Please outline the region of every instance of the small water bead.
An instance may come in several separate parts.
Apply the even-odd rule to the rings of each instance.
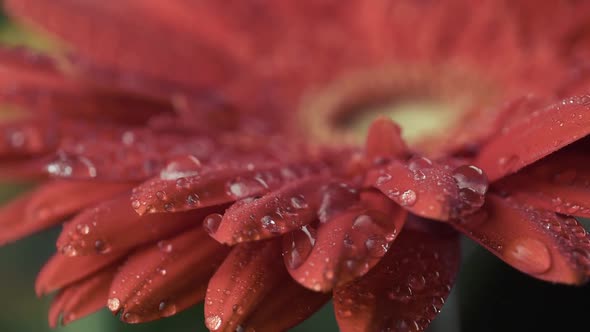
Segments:
[[[174,206],[173,203],[172,203],[168,202],[170,203],[165,203],[164,206],[164,210],[167,212],[172,212],[174,210]]]
[[[109,244],[101,240],[96,240],[94,244],[95,249],[97,253],[102,254],[106,254],[110,252],[111,250],[111,248]]]
[[[376,179],[376,185],[379,186],[383,185],[391,181],[392,177],[390,174],[386,173],[382,174]]]
[[[262,225],[262,227],[272,233],[279,233],[280,229],[276,222],[272,217],[267,215],[261,218],[260,221]]]
[[[141,202],[138,200],[133,200],[131,203],[133,209],[136,210],[140,208],[141,206]]]
[[[413,171],[419,170],[421,169],[432,168],[433,164],[431,160],[425,157],[412,157],[408,162],[408,168]]]
[[[168,275],[167,274],[167,270],[159,267],[156,270],[156,272],[162,276]]]
[[[88,225],[84,224],[80,224],[76,226],[76,230],[77,230],[79,234],[84,235],[88,235],[90,232],[90,227]]]
[[[181,178],[193,177],[198,175],[202,167],[201,163],[198,158],[191,155],[179,158],[167,164],[167,165],[160,173],[160,178],[164,180],[178,180]]]
[[[216,315],[212,315],[214,316],[210,316],[206,317],[205,321],[206,327],[213,331],[219,330],[218,329],[221,327],[222,323],[222,318]]]
[[[405,191],[400,195],[400,204],[403,206],[412,206],[416,203],[417,199],[417,195],[415,191],[414,191],[410,189]]]
[[[386,254],[389,249],[390,245],[384,237],[376,235],[368,238],[365,242],[365,245],[369,252],[369,256],[377,258],[382,257]]]
[[[135,324],[140,322],[140,318],[138,315],[131,312],[126,312],[122,317],[125,322],[131,324]]]
[[[426,179],[426,175],[421,170],[418,170],[414,171],[414,179],[418,181],[421,181]]]
[[[391,291],[387,293],[389,299],[392,300],[404,303],[407,303],[412,299],[413,295],[413,289],[408,286],[397,286],[396,288]]]
[[[107,301],[107,307],[108,307],[110,311],[115,312],[119,310],[121,306],[121,303],[119,299],[117,298],[109,298]]]
[[[287,246],[284,255],[288,267],[292,269],[296,269],[302,265],[311,253],[316,241],[316,230],[307,225],[301,227],[301,228],[292,232],[284,238],[287,240]]]
[[[160,250],[161,251],[165,253],[171,253],[173,249],[173,245],[170,242],[162,240],[163,241],[159,241],[157,244]]]
[[[62,254],[68,257],[73,257],[78,256],[78,251],[70,244],[64,245],[61,249]]]
[[[190,206],[197,206],[200,204],[200,200],[198,195],[194,193],[190,193],[192,194],[188,194],[186,200],[186,204]]]
[[[156,194],[156,196],[159,200],[164,201],[166,200],[167,196],[165,192],[163,191],[157,191]]]
[[[507,245],[504,251],[504,255],[506,260],[525,272],[533,274],[542,274],[551,268],[552,262],[551,256],[548,248],[545,244],[538,240],[533,238],[517,238]]]
[[[220,214],[215,213],[217,214],[211,214],[206,217],[203,222],[203,226],[208,233],[212,234],[216,233],[222,221],[223,216]]]
[[[308,203],[306,202],[304,197],[302,195],[299,195],[291,197],[290,202],[292,207],[299,210],[301,209],[305,209],[309,207]]]
[[[422,275],[412,275],[408,280],[408,284],[411,289],[415,291],[424,289],[424,288],[426,284],[426,278]]]
[[[488,181],[486,176],[483,171],[479,168],[475,166],[471,165],[463,165],[453,170],[453,174],[452,175],[459,189],[468,189],[483,196],[486,192],[488,187]]]
[[[158,308],[162,317],[169,317],[175,315],[177,311],[176,305],[172,303],[169,303],[165,301],[161,301],[159,304]]]
[[[97,170],[92,161],[85,157],[72,154],[68,154],[64,152],[59,152],[55,160],[47,164],[46,170],[50,175],[58,177],[65,177],[94,178],[97,176]]]
[[[256,178],[246,178],[241,177],[229,182],[227,187],[227,191],[229,195],[236,199],[244,198],[255,194],[267,188],[268,187],[265,182],[257,180]]]

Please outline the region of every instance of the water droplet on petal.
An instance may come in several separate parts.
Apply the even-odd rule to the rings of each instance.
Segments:
[[[517,238],[507,245],[504,251],[504,256],[508,262],[527,273],[536,274],[540,274],[546,272],[551,266],[552,262],[549,250],[547,246],[539,240],[531,238]]]
[[[307,203],[302,195],[296,195],[298,196],[294,196],[290,199],[291,205],[292,207],[296,209],[305,209],[309,207],[308,203]]]
[[[205,319],[205,323],[207,327],[208,328],[213,331],[219,330],[218,329],[221,327],[222,323],[222,318],[216,315],[212,315],[214,316],[210,316]]]
[[[101,240],[96,240],[95,243],[95,249],[97,253],[101,254],[105,254],[110,252],[111,251],[111,247],[105,242]]]
[[[129,312],[126,312],[122,317],[125,322],[131,324],[135,324],[140,322],[140,320],[139,316],[133,313]]]
[[[115,312],[119,310],[121,305],[120,300],[117,298],[109,298],[107,302],[107,307],[108,307],[110,311]]]
[[[221,214],[210,214],[205,218],[203,222],[203,226],[208,233],[210,234],[214,234],[218,229],[221,223],[222,219],[223,218]]]
[[[166,241],[162,240],[163,241],[159,241],[158,244],[157,244],[161,251],[165,253],[169,253],[172,252],[173,248],[173,245],[170,243]]]
[[[414,191],[410,189],[405,191],[400,195],[400,204],[403,206],[412,206],[416,203],[417,199],[417,195],[415,191]]]
[[[160,173],[160,178],[164,180],[176,180],[182,178],[197,176],[202,167],[200,161],[196,157],[192,156],[184,156],[173,161],[167,164],[167,165]]]
[[[162,317],[168,317],[176,314],[177,309],[175,304],[166,302],[167,301],[161,301],[158,308]]]
[[[316,230],[306,225],[297,230],[296,230],[285,236],[285,240],[287,241],[287,246],[284,254],[287,266],[292,269],[295,269],[302,265],[310,254],[316,242]]]

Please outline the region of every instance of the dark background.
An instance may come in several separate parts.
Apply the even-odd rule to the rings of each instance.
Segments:
[[[514,331],[590,331],[587,312],[590,308],[590,286],[576,287],[556,285],[535,280],[514,270],[484,250],[465,239],[464,244],[464,262],[455,288],[441,315],[429,331],[475,331],[479,332]],[[0,248],[0,332],[38,332],[49,331],[46,318],[50,300],[36,298],[33,287],[36,273],[55,250],[54,242],[60,229],[56,229],[33,236],[16,243]],[[139,332],[162,331],[206,331],[203,322],[202,305],[174,316],[152,323],[137,325],[126,325],[121,323],[106,310],[65,327],[59,328],[55,332],[78,331],[93,332],[104,331],[115,332],[130,331]],[[320,312],[293,331],[338,331],[330,303]],[[0,42],[7,44],[17,44],[32,40],[34,45],[43,48],[45,44],[22,30],[9,25],[5,17],[0,16]],[[22,184],[0,184],[0,201],[4,201],[23,190]]]

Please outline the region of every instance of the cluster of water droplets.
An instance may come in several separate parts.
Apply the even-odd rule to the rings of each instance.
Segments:
[[[484,203],[486,194],[488,187],[488,181],[486,176],[480,168],[472,165],[464,165],[456,168],[452,171],[452,175],[459,190],[458,195],[459,193],[458,201],[451,212],[453,217],[458,217],[470,214],[479,209]]]
[[[445,271],[446,267],[438,252],[421,244],[397,252],[385,262],[378,265],[362,280],[351,283],[336,292],[334,298],[337,316],[343,320],[365,311],[375,311],[379,313],[379,318],[373,322],[373,328],[386,331],[423,331],[440,311],[451,288],[451,278]]]
[[[62,151],[57,153],[54,159],[46,164],[46,170],[49,175],[64,178],[97,178],[97,169],[93,161],[83,156]]]

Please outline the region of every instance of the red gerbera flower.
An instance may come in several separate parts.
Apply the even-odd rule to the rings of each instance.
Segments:
[[[243,1],[239,2],[16,0],[6,2],[9,12],[60,37],[73,51],[52,57],[12,49],[0,51],[0,97],[3,103],[18,107],[15,120],[2,123],[2,175],[46,180],[40,187],[2,208],[0,242],[6,243],[67,220],[57,242],[58,252],[41,271],[36,287],[40,295],[59,290],[50,310],[50,325],[69,322],[106,306],[129,324],[167,317],[204,300],[207,327],[214,331],[246,330],[273,331],[293,327],[332,298],[341,331],[423,330],[441,309],[459,267],[459,247],[456,229],[473,238],[513,267],[542,280],[572,284],[584,283],[590,274],[590,237],[572,216],[590,216],[589,196],[590,176],[584,167],[590,129],[590,97],[582,94],[588,83],[587,48],[589,7],[577,2],[540,5],[532,1],[481,2],[373,1]],[[411,101],[425,101],[461,115],[455,126],[429,139],[406,146],[398,126],[383,116],[372,123],[363,149],[352,129],[367,113]],[[547,12],[556,20],[549,28],[545,22]]]

